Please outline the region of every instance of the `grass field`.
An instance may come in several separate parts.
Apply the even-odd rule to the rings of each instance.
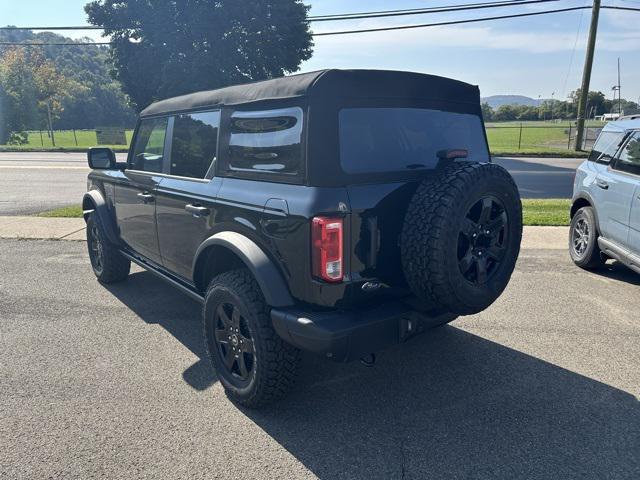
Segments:
[[[75,130],[75,137],[73,130],[59,130],[54,132],[56,148],[87,148],[98,145],[97,138],[95,130]],[[22,146],[9,146],[16,149],[45,148],[52,148],[53,144],[51,139],[48,135],[46,131],[32,131],[27,133],[28,143]],[[127,143],[131,141],[133,130],[129,129],[125,131]],[[111,147],[120,149],[128,147],[125,145],[104,145]]]
[[[562,153],[571,152],[573,144],[569,142],[571,134],[572,143],[575,138],[575,127],[567,123],[560,124],[547,122],[505,122],[501,123],[486,123],[487,136],[491,152],[536,153]],[[587,142],[595,140],[598,129],[603,124],[590,122],[586,134]]]
[[[569,133],[574,139],[575,135],[575,127],[570,126],[570,122],[557,123],[553,122],[531,121],[527,122],[487,122],[486,127],[488,141],[492,154],[507,154],[511,153],[536,154],[553,154],[572,155],[573,150],[569,144]],[[76,130],[74,135],[74,131],[70,130],[55,131],[56,149],[83,149],[98,145],[95,130]],[[52,142],[45,131],[39,132],[28,132],[28,144],[23,146],[6,146],[0,145],[0,149],[24,150],[33,149],[53,149]],[[587,148],[595,138],[598,128],[602,126],[602,122],[588,122],[587,139]],[[125,150],[128,146],[118,145],[106,145],[118,150]],[[131,141],[133,130],[126,130],[127,143]]]
[[[570,200],[566,199],[527,199],[522,200],[524,225],[535,226],[558,226],[569,225],[569,216]],[[82,209],[80,205],[65,207],[50,211],[40,213],[36,216],[47,217],[71,217],[78,218],[82,217]]]

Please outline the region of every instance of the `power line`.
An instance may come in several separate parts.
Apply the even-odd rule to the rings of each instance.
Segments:
[[[423,9],[415,9],[404,11],[397,11],[375,12],[355,14],[345,14],[333,16],[321,17],[309,17],[309,22],[336,21],[361,19],[389,17],[452,12],[494,8],[508,7],[532,4],[555,2],[560,0],[516,0],[508,2],[503,1],[480,4],[471,4],[454,6],[434,7]]]
[[[562,97],[564,98],[566,95],[566,88],[573,64],[574,59],[578,41],[581,30],[584,14],[584,10],[580,11],[580,16],[576,33],[575,39],[572,50],[569,64],[568,68],[567,73],[564,80],[562,90]],[[584,0],[583,5],[585,7],[588,0]]]
[[[507,15],[469,19],[423,24],[404,25],[398,26],[373,28],[354,30],[337,31],[331,32],[314,33],[313,36],[321,36],[338,35],[387,31],[421,28],[461,24],[473,23],[506,19],[526,17],[573,11],[582,10],[589,7],[582,6],[575,7],[518,14]]]
[[[29,30],[45,30],[49,31],[64,30],[101,30],[104,28],[102,27],[90,25],[85,26],[55,26],[33,27],[26,27],[6,26],[0,27],[0,30],[10,31]]]
[[[442,26],[473,23],[525,17],[536,16],[559,13],[582,10],[591,8],[587,6],[579,6],[560,9],[548,10],[535,12],[487,17],[422,24],[416,24],[353,30],[312,33],[313,36],[323,36],[351,34],[401,30]],[[49,43],[45,42],[37,43],[0,42],[0,46],[39,46],[62,45],[76,46],[109,45],[115,42],[89,42],[67,43]],[[640,8],[603,6],[602,9],[619,9],[636,11],[640,11]]]
[[[110,45],[114,42],[70,42],[66,43],[62,42],[51,42],[53,43],[41,42],[25,43],[17,42],[0,42],[0,46],[91,46]]]
[[[633,11],[640,12],[640,8],[632,7],[612,6],[603,6],[600,8],[604,9],[619,10],[629,11]]]
[[[503,0],[494,2],[471,3],[467,4],[414,9],[365,12],[346,14],[338,14],[322,16],[314,16],[308,17],[308,22],[337,21],[402,16],[454,12],[482,9],[520,6],[524,5],[557,2],[561,0],[513,0],[507,1]],[[46,26],[26,27],[8,26],[0,27],[0,30],[14,31],[19,30],[39,30],[54,31],[77,30],[103,30],[103,27],[91,25],[77,26]],[[119,27],[122,28],[136,28],[132,26],[130,27]]]
[[[309,16],[308,19],[316,19],[325,18],[342,17],[363,15],[372,14],[398,13],[427,11],[433,8],[444,8],[445,6],[441,7],[424,7],[409,9],[400,9],[376,11],[364,12],[358,12],[335,14]],[[467,7],[491,4],[509,4],[519,0],[500,0],[502,1],[488,2],[484,2],[470,3],[457,5],[457,7]]]

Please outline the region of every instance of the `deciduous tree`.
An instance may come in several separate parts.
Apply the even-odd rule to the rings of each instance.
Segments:
[[[312,55],[312,41],[306,17],[308,8],[299,0],[157,0],[95,0],[85,6],[91,24],[102,26],[113,42],[112,55],[115,67],[114,73],[135,105],[140,109],[158,99],[204,89],[211,89],[233,84],[281,76],[298,69],[301,63]]]

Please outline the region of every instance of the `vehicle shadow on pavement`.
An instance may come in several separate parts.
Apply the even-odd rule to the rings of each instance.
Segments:
[[[183,372],[183,378],[193,389],[204,390],[218,381],[205,355],[205,349],[202,338],[201,307],[198,303],[161,280],[148,271],[141,271],[130,274],[126,282],[104,285],[113,295],[147,323],[160,325],[188,349],[200,359]]]
[[[320,479],[429,478],[483,478],[490,479],[539,478],[640,478],[640,402],[629,393],[456,328],[454,322],[379,354],[377,365],[370,369],[357,362],[341,364],[304,354],[299,383],[288,397],[263,410],[238,409]],[[147,323],[160,325],[200,359],[183,373],[184,380],[195,389],[204,390],[217,381],[205,355],[200,328],[200,305],[147,272],[135,272],[124,283],[104,286]]]
[[[614,261],[606,263],[603,267],[594,270],[590,270],[590,273],[606,278],[635,285],[640,285],[640,275],[619,262],[614,260]]]
[[[451,326],[435,330],[382,354],[375,368],[367,368],[357,363],[339,365],[320,359],[306,358],[299,385],[290,397],[266,410],[243,412],[320,478],[484,478],[491,479],[538,478],[640,478],[640,403],[628,393]]]

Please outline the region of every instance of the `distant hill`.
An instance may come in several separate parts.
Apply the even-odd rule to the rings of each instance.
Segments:
[[[45,57],[51,60],[59,73],[78,83],[79,87],[68,97],[63,100],[63,110],[55,123],[56,129],[91,128],[98,126],[123,126],[130,127],[135,125],[136,116],[120,86],[109,74],[109,70],[112,66],[109,57],[109,48],[104,46],[89,46],[73,45],[77,42],[87,42],[91,39],[74,40],[51,32],[41,32],[4,30],[0,32],[0,42],[10,42],[27,43],[31,42],[54,43],[62,43],[66,45],[39,47]],[[26,125],[29,130],[42,128],[43,124]],[[0,64],[3,52],[11,47],[0,46]]]
[[[538,106],[543,100],[534,99],[526,96],[518,95],[492,95],[494,96],[483,97],[481,102],[486,102],[494,109],[495,109],[503,105],[515,105]]]

